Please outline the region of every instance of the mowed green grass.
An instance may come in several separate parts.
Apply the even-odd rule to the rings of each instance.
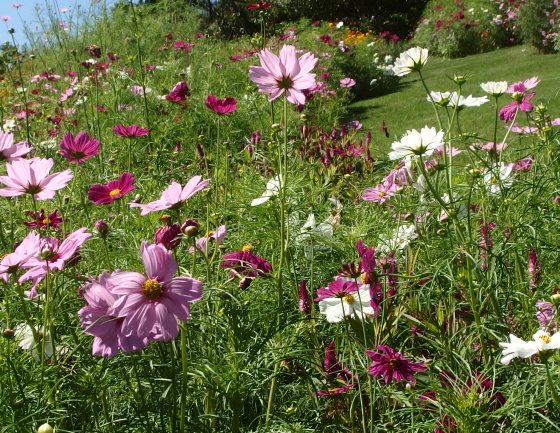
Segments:
[[[480,83],[491,81],[505,81],[509,84],[537,76],[541,81],[534,90],[536,94],[531,101],[534,106],[540,103],[547,105],[552,118],[560,117],[560,55],[540,55],[531,46],[515,46],[490,52],[457,59],[447,59],[430,57],[422,72],[428,87],[431,91],[458,91],[458,86],[450,79],[455,75],[465,75],[468,81],[462,86],[462,94],[466,96],[470,94],[478,97],[486,95],[480,87]],[[371,130],[374,153],[379,156],[389,151],[391,143],[402,136],[407,130],[423,128],[425,125],[437,127],[437,120],[430,103],[426,99],[426,92],[417,73],[412,73],[402,78],[395,92],[370,99],[358,101],[349,106],[347,120],[359,120],[363,125],[363,131]],[[478,107],[464,109],[460,114],[460,121],[462,132],[484,137],[492,142],[493,136],[493,118],[495,114],[494,98],[489,97],[490,102]],[[511,103],[511,97],[506,94],[499,99],[500,107]],[[387,126],[390,135],[387,139],[381,129],[383,120]],[[527,124],[526,116],[521,112],[517,122],[522,125]],[[444,110],[440,109],[444,129],[447,125],[447,118]],[[498,142],[504,123],[499,121]]]

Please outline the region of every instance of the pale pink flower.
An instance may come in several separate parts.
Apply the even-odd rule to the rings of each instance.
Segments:
[[[264,93],[270,93],[269,101],[276,100],[285,90],[287,99],[290,103],[297,104],[305,104],[305,96],[303,91],[312,87],[315,82],[315,74],[309,73],[314,67],[318,60],[310,53],[306,53],[297,59],[295,46],[289,45],[284,45],[280,51],[279,57],[266,49],[257,54],[261,62],[261,66],[250,66],[249,78],[258,85],[259,92]]]
[[[20,277],[18,281],[22,283],[32,279],[33,285],[30,297],[36,296],[36,286],[47,273],[56,270],[63,270],[65,262],[72,258],[79,249],[79,247],[91,237],[91,233],[86,233],[87,228],[81,228],[70,234],[59,245],[59,239],[52,237],[46,237],[39,240],[38,248],[33,254],[21,267],[32,268]]]
[[[34,158],[30,160],[20,159],[6,165],[7,176],[0,176],[0,182],[8,186],[8,188],[0,189],[0,196],[7,197],[19,196],[25,194],[32,194],[35,200],[45,200],[53,198],[56,190],[63,189],[73,177],[72,171],[68,170],[47,176],[54,163],[52,159],[46,159]]]
[[[19,159],[28,154],[33,148],[28,146],[26,142],[20,142],[14,145],[13,142],[13,133],[4,132],[0,131],[0,161],[4,161],[11,162],[17,159]]]
[[[506,93],[514,93],[516,92],[525,93],[526,91],[535,87],[540,83],[540,80],[535,76],[522,82],[518,82],[511,85],[507,88]]]
[[[207,233],[203,236],[196,240],[195,247],[189,247],[189,253],[192,254],[195,252],[195,248],[207,256],[211,247],[219,245],[227,234],[226,226],[221,224],[216,231],[211,231]]]
[[[176,337],[179,329],[177,320],[186,321],[190,319],[190,308],[189,303],[200,299],[202,295],[202,282],[189,277],[172,277],[178,271],[178,266],[170,251],[166,250],[162,245],[143,242],[141,246],[141,255],[145,270],[145,275],[135,272],[119,272],[111,276],[107,282],[110,292],[121,296],[107,313],[115,317],[124,317],[121,330],[123,335],[154,340],[163,340],[167,341]]]
[[[447,155],[454,156],[455,156],[461,153],[462,151],[457,148],[447,146]],[[434,150],[434,154],[435,154],[441,157],[444,155],[443,145],[441,146],[440,146]]]
[[[198,175],[190,179],[183,189],[178,182],[172,182],[170,186],[165,190],[163,192],[160,199],[146,204],[129,203],[129,207],[138,207],[142,209],[141,216],[143,216],[154,211],[169,209],[175,210],[181,207],[185,201],[197,192],[205,188],[209,185],[209,179],[203,180],[201,182],[202,177]]]
[[[348,78],[345,78],[341,79],[339,83],[340,87],[346,88],[354,86],[356,83],[354,79],[346,77]]]
[[[32,255],[38,250],[40,237],[36,232],[30,232],[22,241],[15,250],[15,251],[4,256],[0,262],[0,276],[7,284],[8,280],[9,274],[15,273],[23,264],[27,262]]]
[[[389,184],[378,184],[377,186],[368,188],[363,192],[362,197],[363,200],[373,202],[380,204],[384,203],[385,201],[396,193],[398,187],[398,183],[393,183]]]

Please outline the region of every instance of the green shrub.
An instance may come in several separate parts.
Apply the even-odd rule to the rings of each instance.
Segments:
[[[524,43],[530,44],[542,53],[551,53],[559,49],[558,43],[555,47],[555,40],[558,35],[557,29],[560,16],[560,9],[558,6],[558,2],[554,2],[550,0],[532,0],[521,5],[519,12],[519,29],[520,35]]]
[[[490,51],[508,43],[510,38],[500,22],[496,22],[495,18],[498,14],[498,6],[492,3],[478,1],[464,0],[455,1],[451,0],[432,0],[427,6],[423,17],[420,21],[413,41],[415,45],[430,49],[431,53],[450,58],[460,57],[472,54]]]

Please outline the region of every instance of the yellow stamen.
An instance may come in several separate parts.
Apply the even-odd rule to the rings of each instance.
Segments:
[[[355,301],[354,296],[351,294],[349,294],[343,297],[344,301],[348,304],[353,304]]]
[[[551,340],[551,338],[550,337],[546,335],[542,335],[542,336],[537,337],[542,340],[547,344],[549,344]]]
[[[156,280],[152,279],[148,279],[143,283],[142,288],[142,292],[145,297],[150,300],[158,300],[162,292],[162,285]]]
[[[250,253],[253,249],[252,245],[246,244],[242,247],[242,251],[250,251]]]
[[[115,189],[109,192],[110,197],[111,196],[114,196],[121,193],[121,190],[119,189]]]

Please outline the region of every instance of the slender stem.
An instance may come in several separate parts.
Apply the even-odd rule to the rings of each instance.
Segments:
[[[556,405],[560,405],[560,398],[557,393],[551,376],[547,357],[544,357],[544,362],[547,375],[547,379],[552,395],[553,400]]]

